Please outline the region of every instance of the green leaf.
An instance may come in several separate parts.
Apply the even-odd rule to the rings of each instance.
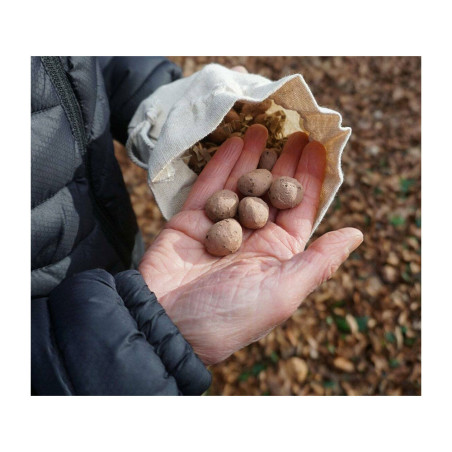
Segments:
[[[339,330],[340,331],[344,333],[350,333],[350,327],[348,323],[344,317],[340,316],[335,316],[334,320]]]
[[[400,181],[400,191],[405,194],[416,184],[416,180],[414,179],[409,179],[401,178]]]
[[[336,386],[336,382],[328,380],[322,383],[323,387],[328,389],[329,388],[334,388]]]
[[[342,307],[346,305],[345,300],[341,300],[334,302],[332,305],[333,308]]]
[[[388,166],[388,161],[387,157],[384,157],[379,160],[379,166],[383,168],[387,168],[389,165]]]
[[[390,218],[390,223],[394,226],[403,226],[405,223],[405,219],[402,217],[398,216],[394,216]]]
[[[257,363],[252,367],[251,371],[252,375],[257,376],[258,376],[261,371],[265,370],[267,366],[263,363]]]
[[[247,371],[243,372],[243,373],[239,375],[238,380],[238,381],[242,382],[243,381],[247,381],[247,380],[251,375],[249,371]]]
[[[418,228],[421,228],[421,217],[417,217],[415,220],[415,223]]]
[[[395,333],[390,332],[386,332],[385,335],[386,342],[387,341],[391,343],[395,343],[396,342],[396,338],[394,334]]]
[[[330,325],[333,323],[333,318],[331,316],[327,316],[326,318],[326,322],[329,326]]]
[[[279,358],[276,352],[274,351],[272,351],[270,355],[270,359],[273,363],[277,363],[279,360]]]
[[[375,187],[374,190],[374,194],[375,196],[379,195],[383,193],[382,189],[379,187]]]
[[[369,319],[369,317],[367,316],[363,316],[361,317],[355,317],[356,320],[359,328],[359,332],[366,332],[367,330],[367,323]]]
[[[416,341],[416,337],[412,338],[405,337],[404,340],[404,344],[410,347],[414,345]]]
[[[396,368],[400,366],[400,364],[398,360],[393,358],[390,358],[389,361],[389,366],[392,368]]]
[[[359,252],[358,252],[355,251],[350,254],[350,258],[353,260],[361,260],[361,256],[360,256]]]
[[[405,269],[401,274],[403,280],[410,283],[412,280],[411,269],[409,264],[406,264],[405,267]]]
[[[334,203],[334,208],[333,206],[334,211],[336,211],[341,209],[342,205],[341,201],[339,197],[336,197]]]

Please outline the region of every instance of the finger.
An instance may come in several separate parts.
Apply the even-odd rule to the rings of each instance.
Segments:
[[[212,158],[207,164],[198,177],[191,190],[183,206],[182,210],[186,210],[203,209],[206,201],[214,192],[223,189],[231,171],[239,158],[243,148],[244,143],[242,139],[238,137],[232,137],[225,141],[218,149]]]
[[[315,217],[318,209],[321,191],[325,174],[326,160],[326,151],[323,145],[315,140],[306,145],[295,173],[295,177],[305,189],[302,202],[296,208],[279,211],[275,222],[304,245],[310,237]]]
[[[272,170],[272,174],[274,178],[284,176],[294,177],[302,152],[309,140],[308,135],[302,132],[295,132],[289,136],[281,154],[277,160]],[[279,211],[270,204],[269,221],[274,221]]]
[[[294,177],[303,149],[308,143],[309,139],[306,133],[300,132],[296,132],[289,136],[281,154],[275,164],[272,170],[273,177],[287,176]]]
[[[287,302],[285,302],[285,306],[287,318],[297,308],[302,300],[317,287],[331,277],[348,257],[363,241],[363,234],[358,230],[354,228],[344,228],[339,230],[330,232],[325,234],[312,243],[307,250],[294,256],[293,258],[283,263],[281,280],[280,285],[284,290],[287,295]]]
[[[213,224],[213,223],[204,212],[191,210],[184,210],[173,216],[165,226],[166,229],[171,229],[179,231],[197,242],[201,243],[204,252],[204,247],[203,243],[207,232]],[[195,254],[199,248],[198,244],[193,244],[190,253]]]
[[[242,73],[248,73],[247,69],[243,66],[241,65],[237,65],[239,66],[235,66],[231,68],[234,71]]]
[[[243,150],[232,171],[225,185],[225,188],[236,192],[238,179],[244,174],[257,168],[258,163],[265,146],[268,136],[268,132],[266,128],[259,123],[248,128],[245,134]]]

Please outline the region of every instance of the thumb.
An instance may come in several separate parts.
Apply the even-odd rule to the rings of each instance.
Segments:
[[[234,71],[242,73],[248,73],[248,71],[244,66],[240,65],[236,66],[235,66],[231,68]]]
[[[320,285],[331,277],[348,257],[363,241],[363,234],[358,230],[354,228],[344,228],[339,230],[326,233],[311,244],[307,250],[294,256],[294,257],[284,263],[283,270],[283,274],[287,281],[285,285],[289,289],[288,298],[288,302],[294,311],[303,299]],[[299,284],[295,283],[299,280]]]

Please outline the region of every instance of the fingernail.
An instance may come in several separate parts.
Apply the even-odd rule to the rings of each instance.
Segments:
[[[244,73],[248,73],[247,69],[243,66],[239,65],[240,66],[235,66],[231,68],[234,71]]]
[[[357,233],[349,249],[349,253],[353,252],[363,241],[363,234],[361,233],[358,234]]]
[[[304,146],[308,143],[309,139],[307,134],[303,132],[295,132],[288,136],[287,144],[288,143],[293,144],[298,147],[301,146],[305,147]]]
[[[265,126],[258,124],[256,124],[249,127],[245,134],[245,139],[250,140],[267,140],[268,134],[268,132]]]

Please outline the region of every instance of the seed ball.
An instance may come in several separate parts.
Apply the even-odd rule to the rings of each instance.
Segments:
[[[212,221],[217,222],[229,218],[233,218],[236,214],[239,203],[239,199],[237,194],[230,190],[220,190],[211,195],[208,199],[205,205],[205,211],[207,215]]]
[[[232,132],[236,131],[240,129],[240,117],[237,112],[232,108],[225,116],[219,126],[208,136],[208,140],[214,142],[212,143],[220,144],[230,137]]]
[[[265,123],[267,116],[265,113],[261,113],[254,118],[253,123],[254,124],[258,124],[265,125]]]
[[[268,190],[272,182],[272,175],[269,170],[263,169],[256,169],[240,177],[237,184],[237,188],[243,195],[248,196],[263,196]]]
[[[274,180],[269,191],[269,198],[273,206],[281,210],[295,207],[301,203],[304,192],[302,185],[294,178],[283,176]]]
[[[259,198],[255,197],[244,197],[240,202],[238,210],[239,212],[239,218],[240,224],[244,227],[251,229],[259,229],[265,226],[268,220],[269,216],[269,208],[266,202]]]
[[[225,219],[216,223],[209,229],[204,242],[206,249],[211,255],[222,257],[236,252],[240,248],[242,241],[242,228],[238,222],[234,219]]]
[[[233,109],[231,109],[226,115],[223,120],[224,123],[231,123],[234,130],[238,130],[240,127],[240,117],[238,113]]]
[[[256,116],[260,114],[264,113],[271,107],[272,103],[271,99],[267,99],[259,103],[244,103],[244,104],[241,109],[241,113],[245,115],[251,115],[255,117]]]
[[[277,152],[273,149],[266,149],[262,154],[259,161],[258,168],[262,169],[266,169],[269,171],[271,171],[278,158],[278,156]]]
[[[228,131],[224,125],[225,124],[221,124],[208,136],[208,140],[216,144],[220,144],[226,140],[230,135],[229,131]]]

